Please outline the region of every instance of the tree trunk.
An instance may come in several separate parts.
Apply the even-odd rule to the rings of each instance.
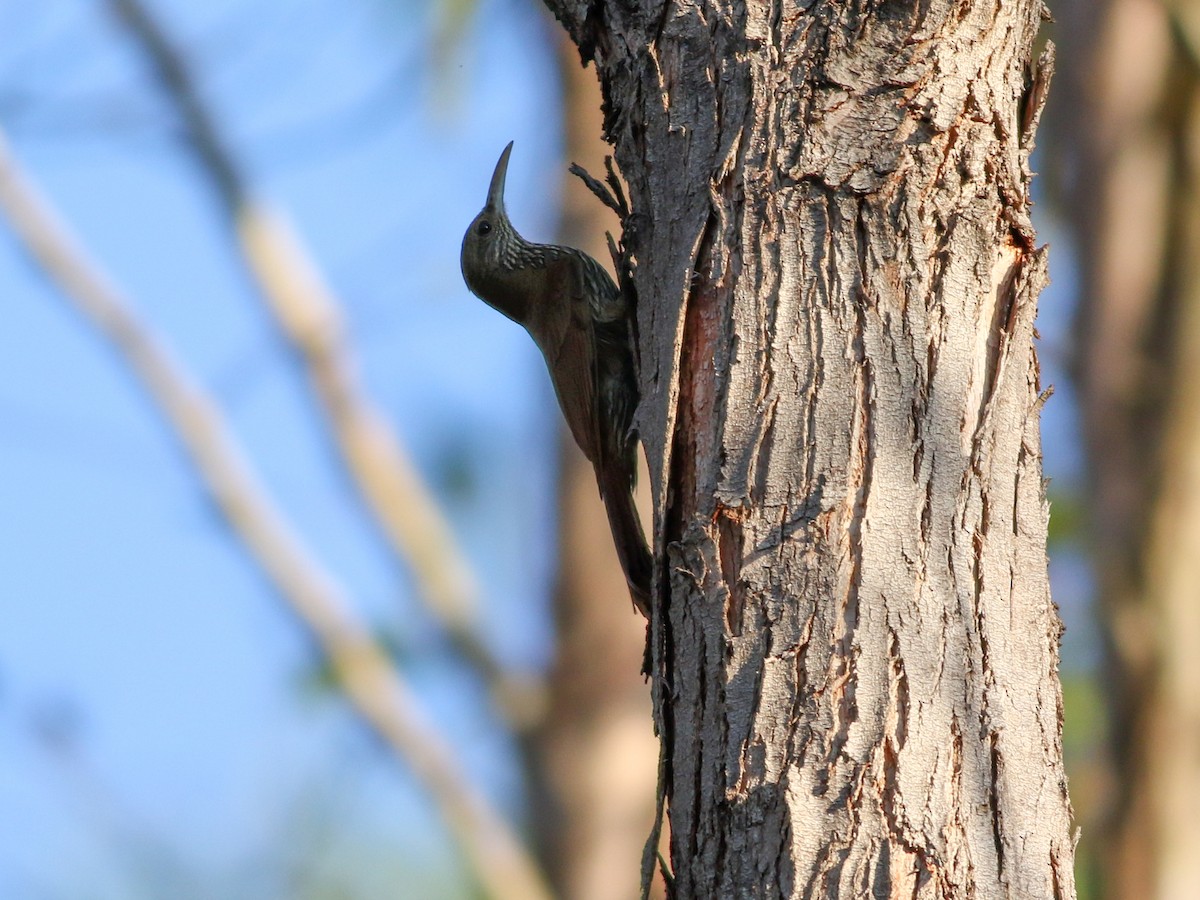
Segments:
[[[538,836],[558,895],[571,900],[627,900],[638,892],[637,859],[653,818],[657,748],[651,728],[649,692],[640,672],[645,642],[645,623],[628,602],[629,592],[608,531],[608,520],[597,489],[595,471],[563,427],[560,443],[559,508],[560,563],[554,602],[557,646],[548,713],[535,734],[533,750],[551,809],[543,809],[537,819]],[[566,156],[594,173],[603,173],[604,146],[601,140],[600,94],[594,71],[580,68],[575,50],[564,37],[561,42]],[[615,219],[576,177],[567,176],[560,242],[583,249],[604,263],[609,257],[604,231],[615,229]]]
[[[1112,898],[1193,898],[1200,883],[1200,821],[1195,812],[1200,793],[1200,603],[1200,297],[1200,195],[1197,174],[1200,161],[1200,89],[1195,52],[1200,31],[1183,6],[1135,0],[1077,0],[1062,6],[1064,36],[1070,41],[1069,95],[1064,124],[1073,151],[1067,197],[1079,238],[1083,287],[1078,317],[1081,341],[1077,369],[1089,460],[1089,503],[1102,618],[1107,638],[1105,675],[1110,687],[1115,794],[1098,858],[1105,895]]]
[[[717,0],[665,5],[646,0],[602,4],[548,0],[602,80],[608,133],[628,184],[633,212],[624,232],[637,290],[642,399],[637,422],[650,464],[658,563],[653,640],[656,718],[664,744],[676,896],[1074,897],[1070,812],[1061,760],[1057,643],[1061,628],[1048,594],[1033,318],[1046,267],[1028,221],[1029,154],[1046,75],[1029,76],[1041,3],[926,2],[773,4]]]

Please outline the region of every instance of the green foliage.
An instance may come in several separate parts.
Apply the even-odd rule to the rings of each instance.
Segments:
[[[1109,792],[1105,783],[1107,775],[1104,759],[1108,721],[1103,688],[1096,673],[1064,674],[1062,678],[1064,713],[1063,741],[1064,759],[1070,782],[1071,798],[1082,834],[1076,856],[1076,883],[1079,900],[1098,900],[1101,896],[1100,861],[1095,840],[1105,799]]]
[[[1081,545],[1085,537],[1086,511],[1082,498],[1078,492],[1070,489],[1051,489],[1048,493],[1051,514],[1049,524],[1048,545],[1051,551],[1061,549],[1065,546],[1077,547]]]

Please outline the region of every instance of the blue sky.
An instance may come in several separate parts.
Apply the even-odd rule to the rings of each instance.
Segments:
[[[0,897],[152,895],[124,859],[127,832],[169,848],[196,871],[232,871],[272,847],[292,811],[326,783],[359,798],[337,814],[361,840],[436,861],[445,852],[424,800],[336,700],[303,689],[315,665],[308,643],[208,501],[152,406],[117,358],[33,269],[6,232],[0,232],[0,290],[6,323],[0,333],[0,551],[5,576],[0,611]],[[556,104],[549,33],[534,11],[517,3],[487,4],[451,58],[427,59],[431,17],[421,4],[265,1],[196,5],[175,1],[152,4],[184,47],[260,193],[291,215],[344,304],[366,382],[443,498],[484,584],[485,630],[511,665],[538,669],[548,657],[543,597],[551,569],[553,405],[538,357],[520,331],[466,294],[456,264],[462,229],[479,208],[498,149],[517,138],[510,179],[512,214],[533,235],[550,236],[557,183],[557,130],[545,124]],[[476,687],[448,662],[397,567],[346,489],[297,368],[249,288],[219,211],[129,45],[93,3],[56,1],[42,5],[0,5],[0,32],[11,35],[21,64],[0,67],[0,116],[17,153],[82,239],[161,337],[220,401],[270,489],[369,619],[409,648],[410,671],[432,711],[499,801],[514,804],[519,784],[505,743]],[[68,754],[47,753],[46,731],[64,734]]]
[[[335,699],[311,688],[314,658],[305,637],[221,521],[155,411],[120,361],[35,271],[0,227],[0,740],[0,897],[152,897],[165,880],[201,878],[196,897],[292,896],[286,883],[260,873],[288,871],[284,835],[310,855],[289,863],[355,881],[355,897],[388,896],[383,869],[371,881],[361,860],[432,874],[450,894],[462,890],[435,819],[420,793]],[[539,357],[523,332],[469,296],[457,271],[460,234],[480,206],[497,153],[509,139],[517,140],[508,180],[510,213],[530,238],[550,238],[561,167],[551,24],[530,2],[485,1],[454,52],[431,58],[433,16],[419,0],[224,0],[202,4],[157,0],[151,4],[184,49],[259,193],[289,213],[343,302],[365,381],[445,503],[484,585],[484,629],[503,660],[537,670],[549,655],[545,592],[552,572],[555,406]],[[97,259],[128,292],[137,309],[221,403],[271,491],[370,621],[405,646],[407,670],[436,718],[497,801],[515,810],[520,786],[509,748],[478,689],[447,657],[398,568],[348,492],[297,368],[248,285],[220,211],[134,52],[97,3],[50,0],[39,4],[0,3],[0,31],[9,47],[0,66],[0,117],[15,150]],[[1069,257],[1052,256],[1056,284],[1043,298],[1044,358],[1053,380],[1068,319]],[[1068,402],[1060,391],[1046,411],[1048,468],[1068,480],[1076,474]],[[1067,556],[1055,561],[1058,596],[1073,616],[1087,580]]]

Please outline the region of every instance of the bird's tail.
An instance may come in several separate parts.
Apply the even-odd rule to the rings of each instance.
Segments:
[[[652,559],[634,501],[631,473],[628,467],[618,460],[610,460],[607,465],[596,467],[597,480],[604,503],[618,558],[624,572],[634,605],[646,618],[650,619],[650,593],[652,574]]]

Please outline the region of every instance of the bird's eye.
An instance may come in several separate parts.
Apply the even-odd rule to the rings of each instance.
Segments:
[[[492,230],[492,226],[488,221],[484,220],[479,222],[476,229],[478,234],[482,236],[488,234]]]

